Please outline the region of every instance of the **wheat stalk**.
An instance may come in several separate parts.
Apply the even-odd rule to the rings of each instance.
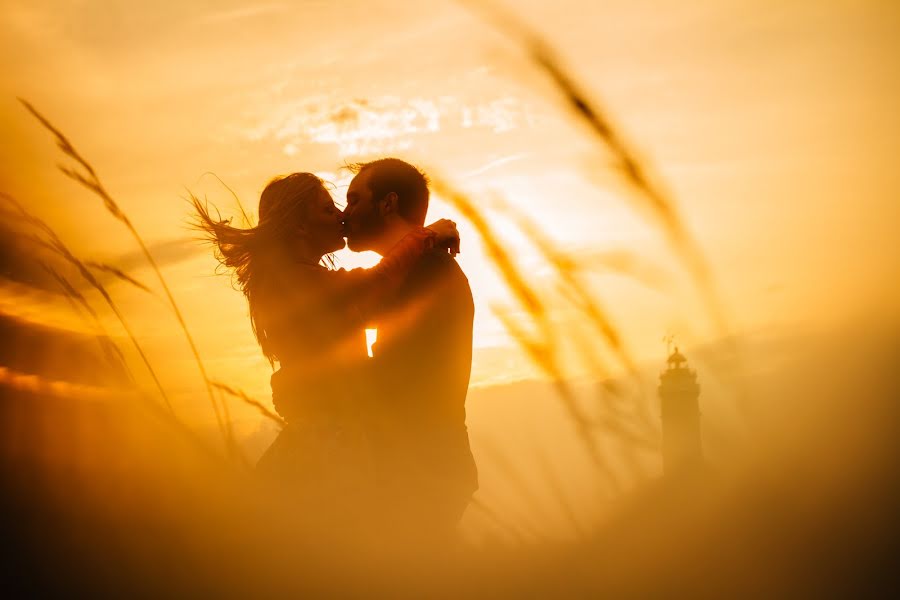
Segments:
[[[90,164],[74,147],[65,135],[51,123],[28,102],[20,98],[19,100],[23,105],[55,138],[58,146],[63,153],[75,161],[87,174],[59,165],[61,172],[93,193],[101,199],[107,211],[117,220],[122,223],[132,236],[156,275],[189,346],[205,385],[210,402],[213,408],[220,431],[227,442],[233,437],[230,422],[224,423],[219,407],[216,401],[211,382],[198,350],[177,303],[159,267],[142,238],[128,217],[104,187],[95,170]]]
[[[588,132],[614,160],[618,171],[639,202],[661,225],[665,236],[687,266],[700,292],[720,336],[728,337],[728,321],[709,272],[703,253],[695,241],[687,232],[671,196],[650,167],[625,140],[599,102],[592,98],[565,66],[550,44],[534,30],[495,3],[481,1],[461,0],[471,11],[516,42],[524,50],[535,67],[544,73],[564,100],[570,111],[585,125]]]
[[[42,220],[28,212],[17,200],[8,194],[0,192],[0,196],[15,208],[20,219],[43,232],[50,239],[43,246],[53,251],[75,267],[81,277],[91,286],[99,292],[122,326],[146,367],[166,405],[170,411],[174,411],[168,396],[153,367],[124,316],[106,289],[96,278],[84,263],[75,256],[51,227]]]
[[[287,424],[285,420],[274,412],[269,409],[261,402],[252,398],[243,391],[218,381],[213,381],[212,385],[225,393],[242,401],[256,408],[261,414],[277,423],[283,428]]]
[[[537,334],[529,334],[512,317],[508,312],[498,307],[492,308],[509,333],[526,351],[532,359],[551,379],[592,461],[605,473],[611,473],[593,436],[591,423],[579,406],[574,393],[565,378],[558,354],[559,346],[557,337],[548,317],[546,308],[534,288],[529,284],[509,253],[499,240],[488,220],[467,196],[451,186],[442,178],[432,175],[431,179],[434,190],[453,205],[474,227],[484,245],[488,257],[498,270],[510,290],[537,327]]]
[[[152,295],[155,294],[145,285],[119,269],[110,265],[93,261],[85,261],[85,265],[92,269],[110,274],[119,279]]]

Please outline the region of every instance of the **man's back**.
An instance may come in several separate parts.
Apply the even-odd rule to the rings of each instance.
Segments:
[[[440,512],[456,512],[457,520],[477,485],[477,473],[470,449],[465,421],[465,400],[470,376],[472,352],[473,300],[467,279],[455,260],[444,251],[433,251],[413,271],[378,323],[378,340],[374,347],[373,374],[374,398],[372,440],[381,481],[394,497],[444,504]]]

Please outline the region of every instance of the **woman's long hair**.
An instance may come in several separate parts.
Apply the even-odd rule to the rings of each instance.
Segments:
[[[232,227],[230,219],[212,218],[207,205],[191,194],[190,200],[196,212],[197,220],[192,224],[203,234],[203,238],[214,245],[214,252],[222,267],[233,272],[233,280],[248,300],[252,329],[263,353],[272,365],[278,358],[274,352],[264,322],[260,317],[259,287],[265,280],[269,272],[289,259],[289,245],[292,236],[296,236],[296,228],[305,221],[308,203],[325,189],[323,180],[310,173],[293,173],[286,176],[273,178],[261,193],[259,204],[259,223],[254,227],[242,228]]]

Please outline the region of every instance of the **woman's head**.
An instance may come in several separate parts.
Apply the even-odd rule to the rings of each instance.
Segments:
[[[215,246],[217,257],[222,265],[233,271],[235,280],[248,299],[253,329],[265,355],[271,360],[275,358],[268,342],[267,333],[259,318],[259,286],[273,270],[283,269],[296,262],[316,263],[325,255],[344,247],[342,213],[336,207],[322,180],[311,173],[295,173],[270,180],[261,194],[259,204],[259,222],[255,227],[245,228],[232,227],[229,220],[212,219],[206,206],[192,195],[191,199],[198,218],[196,225]]]
[[[335,205],[322,180],[311,173],[294,173],[271,180],[260,196],[259,209],[259,224],[256,229],[270,246],[300,258],[314,258],[317,263],[320,257],[344,247],[342,215]]]

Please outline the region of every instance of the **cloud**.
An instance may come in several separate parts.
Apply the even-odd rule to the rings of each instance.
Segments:
[[[154,242],[148,245],[148,250],[160,267],[176,264],[197,256],[208,253],[208,249],[196,240],[191,238],[179,238]],[[137,249],[116,256],[107,258],[100,262],[114,266],[127,273],[148,266],[146,258],[141,250]]]
[[[404,98],[386,95],[375,98],[354,98],[346,101],[328,94],[297,101],[282,103],[277,110],[251,116],[248,123],[238,127],[239,136],[249,141],[273,140],[279,142],[287,155],[295,155],[304,144],[334,145],[341,155],[360,155],[409,149],[418,137],[440,133],[444,136],[470,129],[484,132],[503,133],[530,126],[534,120],[529,106],[518,98],[506,96],[470,101],[451,96]]]
[[[63,295],[22,283],[0,278],[0,317],[25,328],[84,334],[94,333],[78,315]]]

